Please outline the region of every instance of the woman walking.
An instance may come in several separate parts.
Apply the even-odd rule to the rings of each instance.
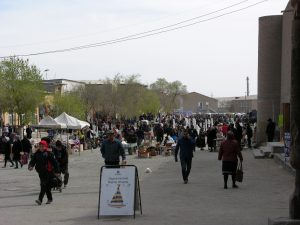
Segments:
[[[228,189],[227,183],[229,174],[230,175],[232,176],[232,187],[235,188],[239,188],[236,184],[236,171],[238,163],[238,157],[242,163],[243,159],[240,149],[240,146],[238,142],[234,139],[234,133],[230,130],[227,134],[227,140],[223,141],[221,144],[218,157],[218,160],[222,160],[222,171],[224,178],[224,189]]]
[[[22,144],[20,140],[20,136],[16,135],[13,142],[12,151],[13,155],[13,159],[15,163],[15,169],[18,169],[18,162],[19,162],[22,169],[23,165],[21,161],[21,154],[22,148]]]
[[[5,156],[4,161],[4,166],[1,168],[5,168],[7,163],[8,160],[11,164],[10,168],[11,167],[15,166],[14,165],[14,164],[10,157],[11,151],[11,147],[9,142],[9,138],[4,136],[1,137],[1,143],[0,141],[1,148],[4,153]]]

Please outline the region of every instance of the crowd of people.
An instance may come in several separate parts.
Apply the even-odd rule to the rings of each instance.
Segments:
[[[151,139],[155,140],[155,147],[165,146],[171,143],[176,163],[178,160],[178,154],[180,159],[182,179],[187,185],[192,165],[192,161],[193,155],[197,148],[201,150],[218,151],[219,153],[218,159],[222,161],[222,170],[224,177],[224,188],[227,189],[228,174],[232,176],[232,187],[236,189],[235,175],[238,159],[242,162],[243,158],[241,152],[244,147],[252,148],[252,140],[255,133],[255,125],[246,116],[228,115],[221,114],[211,115],[197,115],[186,117],[176,114],[161,116],[143,115],[139,118],[135,120],[108,120],[104,119],[98,121],[96,131],[90,132],[89,137],[96,135],[101,140],[99,143],[101,154],[104,160],[105,165],[112,166],[122,164],[126,164],[126,155],[122,142],[131,143],[136,143],[138,148],[144,145],[146,138],[150,135]],[[9,161],[11,167],[18,168],[22,168],[29,158],[28,170],[36,169],[40,179],[40,193],[36,203],[41,206],[45,193],[47,197],[46,204],[50,204],[53,200],[51,192],[52,187],[60,190],[66,187],[69,179],[68,164],[68,150],[64,144],[59,140],[51,143],[51,137],[45,137],[39,142],[37,150],[32,155],[32,145],[30,141],[32,137],[32,130],[27,126],[26,133],[21,141],[20,135],[10,132],[7,128],[3,129],[2,135],[0,141],[0,150],[4,155],[4,168]],[[274,122],[269,119],[269,123],[266,132],[269,141],[273,140],[272,132],[274,132]]]
[[[0,151],[4,156],[4,164],[2,168],[6,167],[8,162],[10,163],[10,167],[14,167],[15,169],[22,168],[24,164],[28,164],[28,169],[31,171],[34,167],[40,177],[40,193],[36,203],[41,206],[45,193],[47,196],[47,200],[46,204],[50,204],[53,200],[51,192],[52,188],[62,189],[62,184],[64,188],[67,186],[69,177],[68,166],[68,152],[66,146],[65,147],[59,139],[54,144],[49,137],[43,137],[38,144],[38,148],[33,153],[32,144],[30,140],[32,137],[32,129],[28,126],[26,130],[26,134],[21,141],[20,136],[7,126],[2,129],[2,133],[0,141]],[[62,173],[64,175],[64,179],[60,178]]]

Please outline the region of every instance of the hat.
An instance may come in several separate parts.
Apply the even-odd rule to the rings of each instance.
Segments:
[[[112,134],[114,134],[114,131],[110,130],[109,129],[106,133],[107,135]]]
[[[48,146],[47,142],[44,140],[43,140],[39,142],[39,145],[42,145],[47,148]]]

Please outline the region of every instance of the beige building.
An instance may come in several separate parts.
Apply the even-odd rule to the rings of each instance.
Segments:
[[[227,97],[217,98],[218,102],[218,112],[221,113],[248,113],[252,111],[257,110],[257,95],[249,95],[249,96],[229,97]]]
[[[178,97],[179,104],[179,108],[178,111],[186,112],[199,113],[212,113],[217,112],[218,108],[218,100],[195,92],[190,92],[192,93],[185,94]]]

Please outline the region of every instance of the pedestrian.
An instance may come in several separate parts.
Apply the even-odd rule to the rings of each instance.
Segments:
[[[22,146],[23,154],[21,157],[21,162],[24,164],[22,165],[27,164],[28,159],[29,157],[32,153],[32,146],[29,140],[26,136],[24,136],[21,142]]]
[[[217,131],[218,130],[214,127],[209,127],[207,131],[207,138],[208,150],[211,152],[215,151],[216,147]]]
[[[137,145],[139,148],[142,143],[144,139],[144,132],[141,127],[142,126],[138,126],[138,129],[136,130],[137,140]]]
[[[100,149],[102,156],[104,159],[105,165],[119,165],[120,163],[120,156],[122,159],[122,164],[126,164],[126,160],[125,151],[123,147],[121,142],[117,139],[115,138],[114,133],[112,130],[108,130],[106,134],[107,134],[107,139],[103,141],[103,142]]]
[[[242,141],[241,141],[243,137],[243,129],[240,123],[240,121],[241,120],[237,119],[235,125],[236,132],[234,134],[235,138],[238,142],[240,146],[241,150],[242,148]]]
[[[238,161],[238,157],[242,163],[243,159],[238,141],[234,139],[234,134],[232,131],[228,131],[227,135],[227,139],[221,143],[220,149],[219,151],[218,160],[222,160],[222,171],[224,179],[224,189],[228,189],[227,183],[229,174],[230,175],[232,176],[232,187],[235,188],[239,188],[236,184],[236,172]]]
[[[34,201],[39,205],[41,205],[45,194],[47,195],[47,200],[46,204],[50,204],[53,200],[51,192],[52,185],[51,183],[54,177],[58,174],[59,170],[58,164],[52,152],[48,151],[48,146],[47,141],[43,140],[39,142],[39,146],[38,150],[34,153],[29,164],[28,168],[31,172],[35,166],[35,168],[39,176],[40,180],[40,191],[39,195],[38,200]]]
[[[252,148],[252,142],[251,140],[253,136],[253,131],[250,124],[248,122],[246,125],[246,132],[247,138],[248,148]]]
[[[201,149],[202,150],[204,150],[205,145],[206,147],[205,138],[206,134],[203,128],[201,128],[198,136],[196,142],[197,147]]]
[[[2,135],[1,142],[1,149],[3,150],[4,154],[4,166],[1,168],[5,168],[8,160],[11,164],[10,167],[14,167],[14,165],[13,161],[12,161],[10,156],[11,154],[11,146],[9,141],[9,137],[3,136]]]
[[[33,138],[32,137],[32,130],[29,124],[26,129],[26,137],[29,139]]]
[[[20,142],[20,137],[19,135],[15,135],[12,147],[13,159],[15,163],[15,169],[18,169],[18,161],[20,164],[21,168],[23,167],[23,163],[21,161],[21,152],[23,152],[22,145],[21,140]]]
[[[180,158],[182,174],[183,179],[185,184],[189,183],[188,182],[188,178],[191,170],[192,163],[193,153],[195,147],[195,143],[193,142],[189,136],[189,132],[186,128],[183,133],[183,137],[179,139],[176,145],[175,150],[175,162],[178,162],[178,158],[177,157],[179,149],[180,149],[180,155],[179,153]]]
[[[268,121],[268,123],[266,129],[267,141],[269,142],[273,142],[273,140],[274,138],[276,125],[275,124],[270,117],[267,121]]]
[[[58,163],[59,167],[61,173],[64,174],[64,178],[63,183],[64,183],[64,187],[65,189],[68,183],[69,178],[68,165],[68,157],[69,159],[68,153],[66,147],[67,146],[64,146],[60,140],[57,140],[55,144],[55,148],[54,148],[53,152]]]

